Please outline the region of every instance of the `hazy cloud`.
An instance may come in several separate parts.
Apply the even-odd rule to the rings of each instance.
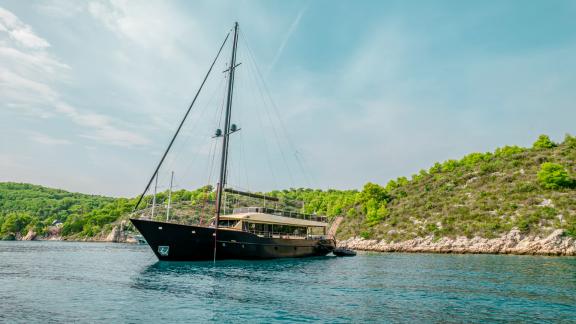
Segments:
[[[275,54],[273,59],[266,73],[266,77],[272,71],[280,58],[290,38],[295,31],[297,29],[301,19],[305,12],[307,8],[307,3],[300,10],[291,24]]]
[[[71,144],[71,141],[64,139],[57,138],[50,136],[49,135],[36,132],[31,132],[29,136],[31,140],[44,145],[64,145]]]
[[[119,122],[105,115],[81,110],[67,103],[61,96],[56,87],[56,83],[66,79],[69,66],[50,55],[45,49],[50,45],[47,41],[33,33],[32,28],[21,21],[18,17],[8,10],[0,8],[0,36],[4,38],[4,42],[0,43],[0,98],[5,105],[21,109],[25,112],[32,111],[36,113],[40,110],[40,117],[47,117],[64,116],[77,125],[85,127],[81,136],[107,144],[126,146],[141,145],[149,142],[146,138],[128,129],[126,125],[121,126]],[[34,136],[35,141],[45,144],[55,144],[56,142],[45,137]]]
[[[10,38],[22,45],[29,48],[40,49],[51,46],[46,40],[36,35],[30,26],[20,21],[20,19],[11,12],[1,7],[0,8],[0,31],[6,32]]]

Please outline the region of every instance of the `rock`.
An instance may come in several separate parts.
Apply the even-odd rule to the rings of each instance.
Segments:
[[[552,207],[553,209],[554,205],[555,204],[553,204],[551,199],[545,199],[537,206],[542,207]]]
[[[122,237],[122,234],[120,229],[118,226],[114,226],[114,227],[110,233],[106,238],[105,241],[108,242],[120,242]]]
[[[435,240],[434,236],[430,235],[423,238],[419,237],[409,240],[401,242],[387,242],[384,240],[368,240],[358,237],[338,242],[338,246],[358,250],[386,252],[423,252],[446,253],[479,253],[504,254],[560,255],[576,256],[576,240],[571,237],[565,236],[564,230],[560,229],[555,230],[548,236],[543,238],[536,236],[525,236],[517,229],[515,228],[498,238],[490,239],[479,237],[468,238],[464,237],[449,238],[445,237]]]
[[[27,241],[31,241],[36,239],[37,235],[37,233],[32,230],[29,230],[27,234],[22,238],[22,240]]]
[[[114,226],[111,232],[109,233],[107,237],[102,240],[106,242],[123,243],[130,242],[129,237],[125,231],[124,230],[125,226],[126,227],[124,222],[123,222],[118,225]]]
[[[138,240],[132,236],[128,236],[125,241],[125,243],[129,243],[134,244],[138,243]]]

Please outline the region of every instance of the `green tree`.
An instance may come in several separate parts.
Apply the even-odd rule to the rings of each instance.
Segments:
[[[571,134],[566,134],[563,144],[572,149],[576,149],[576,137],[569,135]]]
[[[548,189],[556,189],[570,187],[574,186],[574,179],[571,178],[565,168],[561,165],[556,163],[546,162],[541,165],[541,168],[537,175],[540,182],[542,186]]]
[[[503,146],[505,147],[497,148],[495,151],[494,155],[498,157],[505,157],[521,153],[525,151],[525,149],[517,146]]]
[[[385,188],[377,184],[372,183],[368,182],[370,183],[366,183],[361,194],[361,200],[366,202],[367,201],[373,200],[377,203],[388,200],[390,198]]]
[[[32,220],[32,217],[28,213],[20,212],[15,212],[7,215],[2,225],[0,232],[2,235],[22,233],[27,226]]]
[[[547,135],[540,135],[537,140],[533,143],[533,148],[536,149],[543,149],[552,148],[557,146],[557,144],[552,141]]]

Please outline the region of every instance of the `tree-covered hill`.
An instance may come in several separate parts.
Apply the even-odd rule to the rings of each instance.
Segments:
[[[3,237],[33,229],[40,233],[44,232],[47,226],[51,225],[55,221],[65,222],[75,218],[84,216],[109,204],[113,203],[116,199],[107,197],[68,192],[63,190],[48,188],[36,185],[19,183],[0,183],[0,235]],[[109,219],[108,223],[114,219]]]
[[[338,233],[340,239],[355,236],[400,241],[432,234],[436,237],[475,236],[490,238],[507,232],[514,228],[533,235],[546,235],[556,229],[565,229],[569,235],[576,235],[576,138],[568,134],[562,143],[555,143],[542,134],[530,148],[506,146],[491,152],[470,154],[459,160],[448,160],[421,171],[410,178],[401,177],[382,185],[367,183],[362,190],[333,190],[291,189],[266,193],[279,198],[286,205],[311,213],[324,214],[331,217],[346,216]],[[42,235],[55,220],[63,222],[61,234],[73,238],[89,238],[109,232],[113,223],[127,218],[136,199],[112,198],[79,194],[27,184],[0,183],[0,236],[7,238],[23,235],[31,229]],[[210,186],[193,191],[181,190],[172,193],[174,216],[187,221],[197,217],[209,218],[213,213],[214,192]],[[160,207],[167,202],[167,192],[157,195],[157,203]],[[302,206],[294,201],[305,202]]]
[[[497,149],[493,152],[470,154],[459,160],[450,160],[433,165],[430,169],[421,171],[408,179],[402,177],[390,182],[385,186],[383,196],[378,210],[365,205],[356,212],[350,213],[342,229],[341,236],[357,235],[399,241],[432,234],[436,237],[465,235],[469,237],[476,236],[491,238],[509,231],[515,227],[525,233],[536,235],[548,235],[555,229],[565,229],[568,234],[576,235],[576,138],[568,135],[562,143],[555,144],[546,136],[540,136],[531,148],[508,146]]]
[[[432,234],[436,237],[476,236],[491,238],[517,228],[526,234],[546,235],[557,229],[565,229],[567,234],[576,236],[576,138],[567,134],[563,143],[555,143],[542,134],[530,149],[508,145],[491,152],[470,154],[459,160],[449,160],[442,163],[437,163],[427,170],[422,170],[410,178],[400,177],[389,182],[385,186],[369,183],[365,185],[362,191],[325,191],[302,189],[271,193],[278,196],[285,196],[306,201],[306,212],[316,211],[330,216],[345,215],[345,220],[338,233],[339,238],[359,236],[397,242]]]

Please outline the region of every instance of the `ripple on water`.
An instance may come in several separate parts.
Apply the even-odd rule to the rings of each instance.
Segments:
[[[0,321],[43,322],[203,322],[207,321],[264,322],[446,322],[515,321],[530,322],[553,321],[573,321],[576,316],[576,258],[493,255],[382,254],[360,254],[352,259],[331,257],[264,261],[220,261],[215,268],[211,262],[182,263],[158,262],[147,246],[97,243],[51,242],[0,242]]]

